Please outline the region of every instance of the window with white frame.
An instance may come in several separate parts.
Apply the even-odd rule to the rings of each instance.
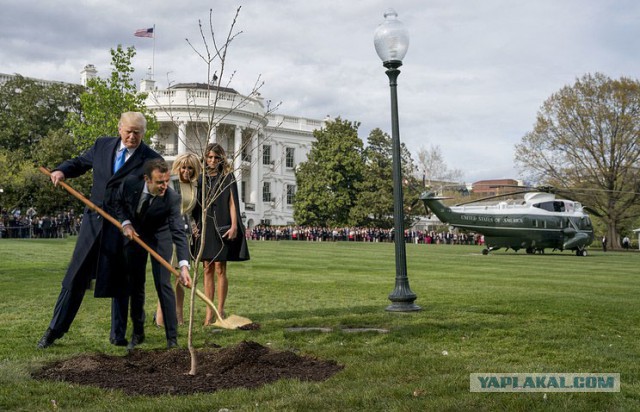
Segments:
[[[287,147],[285,153],[285,164],[286,168],[294,168],[295,166],[295,149],[290,147]]]
[[[295,185],[286,185],[286,201],[287,205],[291,205],[294,203],[295,197]]]
[[[271,146],[269,145],[263,145],[263,157],[262,161],[263,165],[267,165],[271,164]]]
[[[262,199],[265,202],[270,202],[272,197],[271,194],[271,187],[270,182],[263,182]]]

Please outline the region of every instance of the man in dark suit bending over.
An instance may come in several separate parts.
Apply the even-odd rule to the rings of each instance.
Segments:
[[[133,333],[127,349],[131,350],[145,340],[144,327],[145,316],[144,309],[146,266],[148,258],[148,252],[131,240],[135,234],[167,261],[171,261],[174,244],[180,267],[180,283],[190,288],[191,282],[189,271],[189,253],[184,221],[180,206],[181,200],[179,194],[169,187],[170,175],[168,165],[161,158],[145,162],[143,179],[132,176],[125,178],[118,192],[116,206],[118,220],[122,222],[123,232],[126,238],[124,251],[127,271],[130,279],[130,297],[115,297],[112,302],[112,335],[122,336],[126,333],[128,307],[130,302]],[[152,269],[155,286],[164,318],[167,348],[177,347],[177,321],[175,300],[170,271],[152,258]]]

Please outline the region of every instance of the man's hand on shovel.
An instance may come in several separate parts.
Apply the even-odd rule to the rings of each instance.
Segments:
[[[130,240],[133,240],[135,236],[139,236],[138,234],[133,227],[133,225],[129,223],[130,224],[125,224],[122,228],[123,235]]]
[[[192,281],[190,275],[188,266],[185,265],[180,268],[180,273],[179,280],[181,284],[187,288],[191,288]]]
[[[178,278],[181,285],[191,289],[191,284],[192,282],[189,271],[189,267],[185,265],[180,268],[180,273],[176,275]],[[124,236],[131,240],[134,240],[134,237],[139,237],[138,233],[134,229],[132,224],[127,223],[122,226],[122,231]]]

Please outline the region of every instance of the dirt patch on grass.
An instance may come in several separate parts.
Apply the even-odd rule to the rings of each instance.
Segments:
[[[291,378],[306,381],[324,381],[344,368],[332,360],[326,361],[307,356],[300,356],[290,351],[274,351],[255,342],[245,341],[233,347],[214,349],[202,349],[197,351],[199,366],[197,375],[193,376],[187,374],[190,369],[190,356],[187,349],[160,350],[149,351],[138,349],[125,356],[114,356],[102,354],[83,355],[50,364],[31,374],[37,380],[55,380],[110,389],[119,389],[130,395],[184,395],[198,393],[210,393],[221,389],[238,388],[254,388],[281,379]]]

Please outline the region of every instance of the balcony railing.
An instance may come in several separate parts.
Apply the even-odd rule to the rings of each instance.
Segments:
[[[150,93],[146,100],[147,107],[154,107],[159,106],[168,109],[173,107],[180,110],[191,107],[201,109],[209,107],[213,108],[215,102],[217,109],[226,109],[246,113],[256,114],[261,116],[264,112],[264,107],[261,100],[232,93],[190,89],[173,89],[171,90],[155,90]]]

